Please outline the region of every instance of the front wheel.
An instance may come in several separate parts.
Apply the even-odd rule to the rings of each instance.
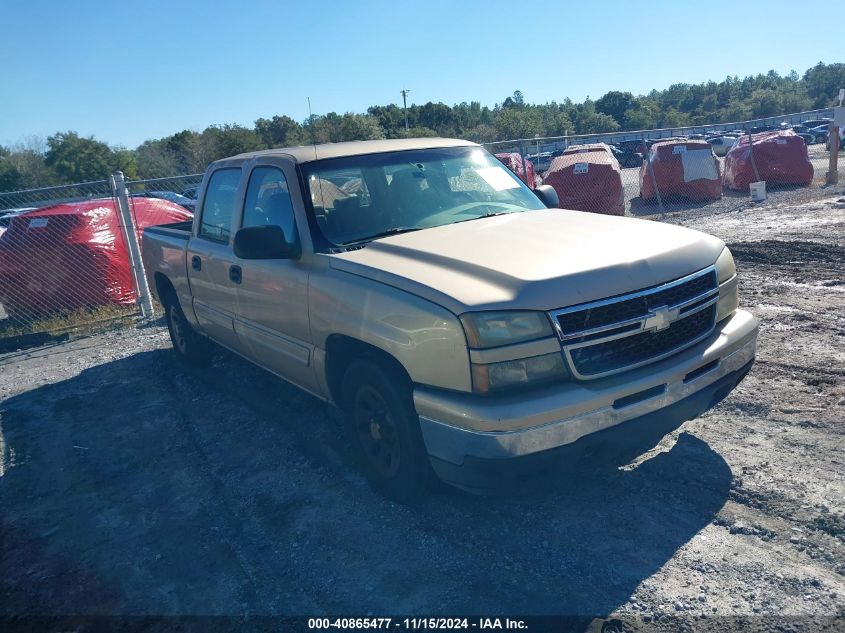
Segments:
[[[206,365],[210,361],[211,353],[210,342],[195,331],[188,322],[182,310],[175,292],[169,292],[163,301],[166,312],[166,319],[171,340],[174,349],[179,357],[187,363],[198,366]]]
[[[362,360],[353,362],[346,371],[343,383],[343,405],[347,418],[348,429],[362,468],[373,487],[387,498],[403,503],[416,501],[423,498],[432,476],[431,468],[421,435],[418,418],[413,408],[410,385],[406,381],[389,376],[384,367],[372,362]]]

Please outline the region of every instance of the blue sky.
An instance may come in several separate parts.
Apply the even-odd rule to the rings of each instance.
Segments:
[[[184,129],[201,130],[214,123],[252,125],[255,119],[284,113],[300,121],[308,116],[307,96],[315,113],[365,111],[368,106],[401,102],[400,89],[409,87],[411,102],[441,101],[450,104],[475,100],[491,107],[519,88],[529,102],[594,99],[611,90],[626,90],[639,94],[681,82],[694,83],[775,70],[782,74],[794,69],[801,73],[818,62],[845,62],[844,12],[838,2],[820,2],[811,6],[782,1],[634,2],[456,0],[282,1],[161,1],[121,2],[0,0],[0,144],[8,145],[70,129],[127,148]]]

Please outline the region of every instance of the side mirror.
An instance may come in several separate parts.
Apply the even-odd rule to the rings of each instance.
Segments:
[[[236,232],[233,245],[234,255],[241,259],[255,260],[262,259],[298,259],[301,254],[301,247],[297,244],[292,244],[286,241],[284,233],[281,227],[277,225],[267,225],[263,226],[245,227]]]
[[[541,185],[534,190],[534,193],[547,208],[559,208],[559,198],[555,189],[549,185]]]

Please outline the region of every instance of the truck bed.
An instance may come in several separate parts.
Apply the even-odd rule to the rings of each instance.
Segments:
[[[192,228],[192,220],[188,220],[180,222],[146,227],[143,234],[147,235],[161,235],[185,240],[189,239]]]
[[[190,297],[186,261],[186,252],[192,229],[192,220],[148,227],[144,229],[142,244],[143,258],[145,265],[145,272],[151,289],[159,301],[163,301],[160,295],[162,289],[157,282],[156,273],[161,273],[167,280],[180,297],[187,302],[185,306],[190,306]]]

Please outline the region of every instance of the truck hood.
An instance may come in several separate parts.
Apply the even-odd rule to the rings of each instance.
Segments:
[[[393,286],[439,304],[458,315],[468,311],[510,309],[550,310],[639,290],[678,278],[714,264],[724,246],[721,240],[700,232],[659,222],[565,210],[551,209],[510,214],[426,229],[375,240],[358,250],[329,255],[333,268]]]

